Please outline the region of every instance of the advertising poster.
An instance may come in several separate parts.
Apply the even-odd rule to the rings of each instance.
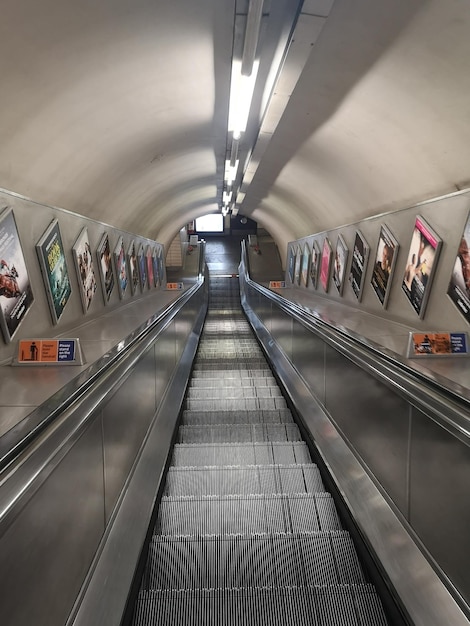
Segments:
[[[147,280],[146,261],[146,257],[144,247],[142,243],[139,248],[138,256],[138,260],[140,280],[141,288],[143,292],[146,286]]]
[[[165,269],[164,266],[163,249],[164,248],[160,247],[157,252],[157,258],[159,271],[158,274],[158,285],[161,285],[164,278],[164,273]]]
[[[320,260],[321,256],[319,246],[315,240],[312,247],[311,261],[310,268],[310,276],[311,284],[315,290],[318,286],[319,269],[320,265]]]
[[[289,249],[288,264],[288,272],[291,284],[292,283],[294,283],[295,258],[295,246],[291,245]]]
[[[332,247],[329,240],[326,236],[323,243],[322,251],[320,269],[320,281],[322,285],[325,292],[327,292],[329,287],[329,280],[331,268],[332,254]]]
[[[302,256],[302,252],[300,246],[296,246],[295,260],[294,281],[296,285],[300,285],[301,268]]]
[[[86,314],[92,301],[97,288],[97,284],[91,250],[88,237],[88,230],[84,228],[77,239],[73,247],[73,256],[77,274],[79,287],[83,308]]]
[[[147,278],[149,290],[155,287],[154,281],[153,260],[153,250],[149,244],[146,251],[147,273]]]
[[[118,242],[115,248],[114,253],[114,257],[115,261],[118,290],[121,299],[123,298],[127,288],[128,284],[128,277],[126,260],[126,256],[124,247],[123,238],[119,236]]]
[[[354,293],[358,300],[360,301],[362,295],[365,273],[366,272],[370,249],[361,232],[357,230],[355,237],[352,259],[351,267],[349,275],[349,280]]]
[[[310,258],[310,251],[309,246],[305,242],[302,256],[301,275],[302,281],[305,287],[309,286],[308,285],[309,274]]]
[[[447,293],[458,309],[469,323],[470,321],[470,253],[469,249],[470,243],[470,215],[469,215],[460,241],[452,273],[448,288]]]
[[[114,287],[114,274],[112,264],[112,258],[108,234],[106,232],[102,238],[97,251],[98,263],[101,278],[103,295],[105,303],[107,305]]]
[[[161,279],[160,281],[159,271],[158,250],[154,249],[152,252],[153,275],[154,277],[154,286],[157,287],[160,285]]]
[[[410,246],[407,258],[405,272],[402,283],[402,289],[410,303],[418,315],[423,318],[430,291],[432,279],[434,274],[442,241],[424,220],[419,216],[417,216],[415,222]]]
[[[333,281],[340,295],[342,294],[346,272],[346,267],[348,259],[349,251],[343,238],[340,234],[337,241],[333,271]]]
[[[371,284],[373,288],[384,308],[387,306],[392,280],[394,270],[399,247],[397,241],[387,227],[382,224],[380,232],[374,264],[371,280]]]
[[[127,255],[128,259],[129,269],[129,280],[131,287],[131,293],[135,294],[138,289],[139,285],[139,278],[138,263],[136,251],[135,243],[136,242],[132,241],[128,249]]]
[[[6,343],[9,343],[33,304],[34,299],[13,212],[10,208],[0,214],[0,325]]]
[[[36,245],[37,254],[43,275],[46,291],[50,307],[53,322],[57,324],[71,295],[71,285],[65,257],[65,253],[60,233],[58,222],[56,218],[50,225]]]

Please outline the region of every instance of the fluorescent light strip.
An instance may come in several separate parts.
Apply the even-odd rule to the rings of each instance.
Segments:
[[[232,70],[229,111],[228,130],[233,131],[235,140],[239,138],[241,133],[245,132],[247,124],[256,81],[259,65],[258,59],[254,62],[252,72],[250,76],[242,76],[241,71],[241,61],[235,59],[232,64]]]

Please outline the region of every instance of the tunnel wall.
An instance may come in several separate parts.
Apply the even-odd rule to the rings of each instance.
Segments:
[[[470,191],[466,191],[430,200],[408,208],[387,213],[303,238],[288,244],[285,280],[286,284],[333,301],[340,302],[360,310],[418,329],[463,331],[468,330],[468,323],[447,294],[448,288],[462,235],[468,218],[470,206]],[[442,240],[439,258],[434,265],[435,273],[429,289],[429,299],[421,318],[401,288],[409,255],[416,216],[421,216]],[[304,250],[306,244],[310,254],[315,241],[321,251],[325,237],[329,238],[332,248],[332,255],[334,260],[338,239],[341,235],[349,251],[341,294],[334,283],[331,271],[326,293],[319,280],[317,288],[313,286],[310,276],[306,287],[300,272],[295,273],[289,263],[292,248]],[[399,245],[394,272],[391,276],[391,285],[387,304],[383,306],[371,283],[379,242],[382,224],[386,226],[394,236]],[[350,271],[357,229],[361,232],[370,247],[370,253],[365,275],[361,301],[357,298],[348,279]],[[293,272],[294,280],[290,279]]]
[[[146,251],[148,245],[160,259],[160,284],[164,282],[165,275],[163,246],[153,241],[59,208],[50,207],[5,191],[0,191],[0,259],[11,265],[16,263],[20,281],[24,279],[25,271],[18,261],[18,249],[13,252],[8,243],[10,220],[7,224],[3,219],[8,208],[12,209],[21,246],[26,270],[34,299],[23,316],[18,320],[19,324],[11,337],[0,334],[0,364],[6,364],[16,355],[18,339],[29,337],[55,337],[110,311],[124,306],[136,299],[143,298],[162,286],[154,283],[150,289],[148,281],[143,289],[140,282],[133,291],[130,279],[129,261],[126,255],[133,240],[136,250],[142,245]],[[57,324],[53,321],[36,248],[36,244],[54,219],[58,220],[69,278],[71,293]],[[128,284],[122,295],[118,285],[116,266],[113,257],[112,264],[114,287],[105,296],[97,252],[104,233],[108,234],[111,254],[122,236],[126,260]],[[78,274],[75,265],[73,248],[83,228],[87,228],[95,274],[95,291],[88,308],[82,301]],[[2,308],[19,299],[0,297]]]

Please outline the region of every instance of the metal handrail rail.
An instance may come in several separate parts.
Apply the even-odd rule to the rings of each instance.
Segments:
[[[392,388],[409,402],[427,414],[432,414],[433,419],[470,447],[470,400],[458,394],[458,390],[447,387],[437,379],[432,379],[407,365],[399,356],[375,346],[351,332],[336,326],[331,320],[327,320],[255,282],[248,276],[246,263],[247,255],[246,246],[242,244],[242,260],[240,266],[240,276],[246,283],[308,329],[319,336],[327,343],[360,367],[388,386]]]
[[[84,371],[54,394],[0,438],[0,472],[2,472],[18,457],[52,424],[75,404],[83,399],[92,390],[93,386],[102,384],[112,368],[119,367],[140,345],[139,354],[143,352],[148,342],[141,343],[151,335],[153,342],[164,327],[202,286],[204,282],[204,274],[200,272],[196,283],[187,290],[173,302],[150,318]]]

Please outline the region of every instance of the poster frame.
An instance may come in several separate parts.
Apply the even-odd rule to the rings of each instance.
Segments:
[[[9,344],[21,325],[25,317],[31,309],[34,302],[34,297],[30,277],[28,272],[14,213],[12,207],[3,207],[0,213],[0,258],[6,261],[9,270],[10,278],[13,282],[12,287],[17,287],[20,291],[18,296],[0,296],[0,326],[5,342]],[[10,248],[13,247],[14,263],[10,265],[11,255]],[[11,224],[6,223],[11,218]],[[9,302],[15,298],[16,302]],[[11,230],[8,235],[8,226]],[[7,302],[3,304],[5,298]],[[9,310],[5,309],[5,304]]]
[[[132,240],[128,247],[127,253],[127,257],[129,272],[129,281],[131,289],[131,294],[134,295],[139,290],[140,284],[139,272],[137,255],[136,251],[135,240]]]
[[[365,281],[365,277],[368,265],[370,253],[370,247],[362,232],[358,229],[355,234],[354,244],[350,270],[349,275],[349,281],[354,294],[359,302],[361,301],[363,293]]]
[[[73,257],[79,288],[80,295],[82,303],[83,311],[86,314],[89,310],[97,289],[97,280],[94,267],[93,256],[90,244],[87,227],[84,227],[80,232],[72,248]],[[85,254],[89,260],[87,264],[85,260],[85,275],[82,275],[82,262],[80,257],[84,258]]]
[[[116,274],[116,280],[118,287],[118,292],[121,300],[123,299],[127,290],[129,280],[125,247],[123,237],[119,236],[113,252],[114,262]]]
[[[288,263],[288,273],[291,284],[294,284],[295,268],[295,261],[296,257],[295,252],[295,245],[291,244],[289,248]]]
[[[58,324],[70,299],[72,292],[69,270],[67,264],[65,251],[59,225],[58,219],[54,218],[36,244],[36,250],[45,288],[46,295],[52,319],[54,325]],[[53,255],[57,260],[52,269],[50,260],[48,258],[47,250],[55,241],[57,245],[57,252]],[[62,276],[60,282],[61,293],[57,294],[55,288],[53,292],[52,285],[53,281],[58,284],[54,277],[55,271],[62,269]],[[62,268],[57,268],[60,262]]]
[[[339,295],[342,295],[346,276],[346,272],[349,256],[349,249],[343,236],[339,233],[337,241],[333,266],[333,281],[337,289]]]
[[[146,262],[146,258],[144,244],[140,243],[139,245],[137,257],[138,260],[139,272],[141,291],[144,292],[147,282]]]
[[[97,256],[99,272],[101,280],[102,291],[105,304],[108,304],[109,301],[114,288],[115,281],[111,250],[109,237],[106,231],[102,236],[96,252]]]
[[[320,281],[326,294],[329,289],[330,278],[332,261],[333,251],[330,239],[326,236],[323,241],[322,247],[320,269]]]
[[[406,259],[405,270],[402,282],[402,290],[411,306],[421,319],[424,317],[427,304],[429,299],[443,241],[426,221],[418,214],[415,219],[411,240]],[[421,254],[430,254],[425,250],[430,247],[434,250],[432,258],[431,268],[427,270],[426,255],[421,263],[419,263],[420,258],[419,253],[415,247],[425,240],[424,250]],[[415,265],[415,269],[413,278],[407,277],[410,272],[409,268],[413,261],[413,255],[418,254]],[[418,271],[422,276],[426,276],[426,281],[423,286],[422,280],[419,277]],[[422,273],[425,266],[426,272]],[[420,269],[417,269],[419,264]]]
[[[385,224],[381,224],[376,250],[374,265],[372,271],[370,283],[384,309],[387,307],[391,289],[399,250],[400,246],[398,241],[390,230]],[[385,245],[391,248],[391,258],[388,262],[387,278],[385,284],[383,273],[382,261]]]
[[[158,256],[158,252],[156,247],[152,247],[152,262],[153,266],[154,286],[155,288],[159,287],[161,280],[160,282],[159,272],[160,272]]]
[[[146,258],[147,280],[148,288],[152,290],[155,286],[154,280],[153,261],[153,248],[149,243],[146,247]]]
[[[318,289],[319,271],[321,255],[319,246],[316,240],[314,240],[312,246],[310,268],[310,282],[313,288]]]
[[[302,250],[300,245],[296,245],[295,261],[294,278],[294,282],[296,285],[300,285],[301,275]]]
[[[309,276],[310,260],[310,249],[307,242],[305,242],[303,247],[303,251],[301,265],[301,279],[303,283],[306,288],[308,287]]]
[[[447,295],[469,324],[470,322],[470,213],[469,213],[463,229],[453,267],[447,290]]]

